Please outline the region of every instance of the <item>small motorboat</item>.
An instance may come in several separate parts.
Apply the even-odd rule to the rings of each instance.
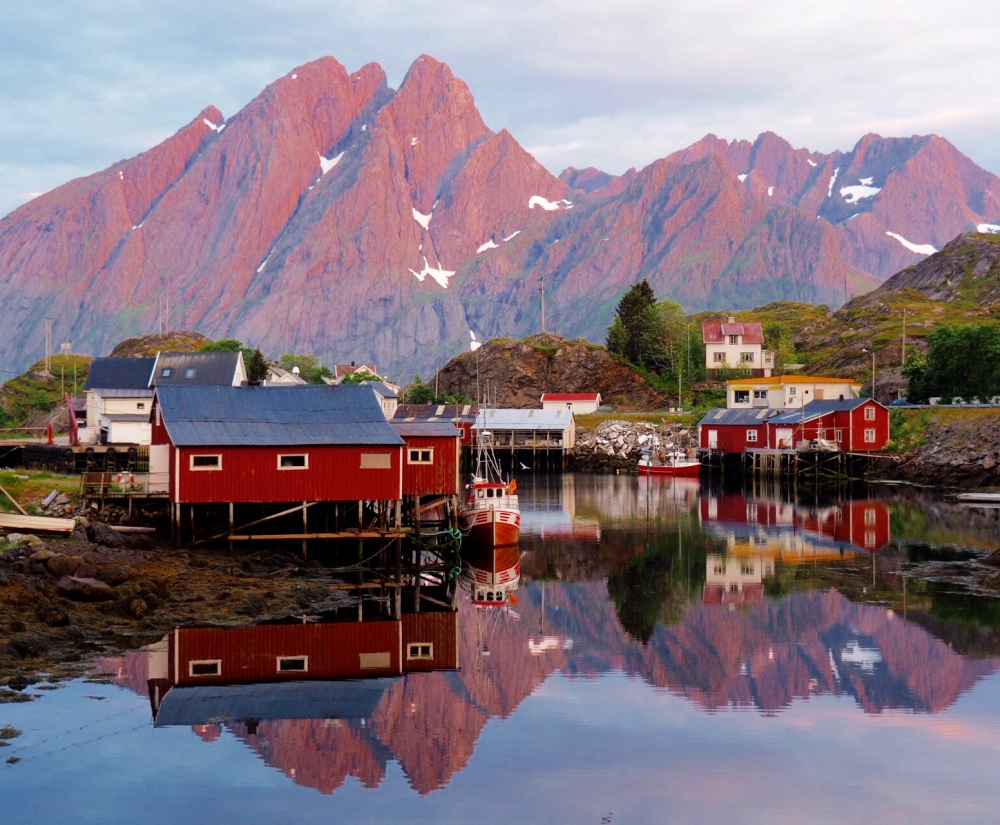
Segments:
[[[647,449],[642,451],[638,464],[639,475],[692,476],[698,475],[702,465],[696,454],[692,451],[680,449],[674,449],[667,451],[655,451]]]

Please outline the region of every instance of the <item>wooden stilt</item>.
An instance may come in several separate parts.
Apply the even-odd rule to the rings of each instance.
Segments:
[[[302,508],[302,522],[303,530],[302,549],[303,559],[307,558],[308,544],[306,536],[308,533],[308,503],[303,501]]]
[[[234,503],[230,502],[228,506],[229,512],[229,550],[233,551],[233,541],[232,537],[234,530]]]

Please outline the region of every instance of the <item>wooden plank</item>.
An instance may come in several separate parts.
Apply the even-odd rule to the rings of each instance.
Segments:
[[[6,489],[0,484],[0,490],[14,505],[23,516],[28,516],[28,514]]]
[[[319,539],[376,538],[392,537],[409,534],[411,530],[403,529],[398,533],[382,531],[354,531],[331,533],[311,533],[307,534],[295,533],[288,534],[232,535],[228,537],[233,541],[250,540],[286,540]]]
[[[0,513],[0,529],[8,531],[72,533],[75,528],[75,519],[64,519],[45,517]]]

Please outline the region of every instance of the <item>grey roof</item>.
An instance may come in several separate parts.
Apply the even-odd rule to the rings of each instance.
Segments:
[[[155,367],[152,372],[151,385],[159,387],[168,385],[183,386],[231,386],[236,376],[238,364],[242,358],[242,352],[160,352],[157,357]],[[164,370],[170,370],[169,375],[164,375]]]
[[[337,681],[302,681],[237,685],[174,687],[166,692],[154,717],[154,727],[187,726],[223,721],[242,722],[249,720],[312,719],[367,719],[371,717],[385,692],[395,685],[401,677]]]
[[[444,421],[429,422],[409,421],[394,419],[390,422],[396,431],[404,438],[408,436],[419,437],[447,437],[458,438],[463,434],[452,423]]]
[[[150,422],[150,413],[140,414],[104,414],[100,417],[112,422]]]
[[[713,425],[730,425],[753,426],[758,425],[766,421],[774,421],[779,416],[783,414],[781,410],[765,407],[749,409],[711,409],[698,424],[708,426]]]
[[[805,405],[804,410],[811,414],[820,415],[837,411],[850,411],[870,402],[883,406],[872,398],[851,398],[841,400],[835,399],[830,399],[814,400]]]
[[[474,425],[474,429],[481,430],[486,429],[529,431],[564,431],[574,419],[573,411],[566,409],[497,409],[491,408],[482,410]]]
[[[358,385],[330,387],[326,385],[279,387],[186,387],[162,386],[157,388],[157,402],[171,440],[176,446],[259,446],[359,445],[401,446],[404,442],[387,421],[372,389]]]
[[[459,420],[471,422],[475,419],[479,409],[477,405],[468,405],[446,404],[442,405],[424,404],[399,404],[394,414],[394,420],[451,421]]]
[[[97,358],[92,361],[85,390],[136,390],[148,388],[155,358]]]
[[[361,384],[363,385],[372,387],[377,394],[383,398],[398,398],[398,395],[383,383],[375,381],[362,381]]]

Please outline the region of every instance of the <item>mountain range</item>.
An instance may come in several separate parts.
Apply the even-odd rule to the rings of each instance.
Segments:
[[[277,79],[230,119],[210,106],[166,141],[137,156],[37,197],[0,220],[0,292],[8,333],[0,339],[0,365],[17,372],[44,354],[45,318],[53,318],[54,342],[71,341],[75,351],[104,355],[117,340],[167,327],[241,339],[275,358],[286,352],[312,352],[326,362],[368,361],[397,380],[433,369],[477,340],[534,333],[542,328],[540,291],[544,290],[548,330],[601,341],[622,291],[646,277],[660,297],[678,300],[687,310],[747,308],[775,300],[839,303],[870,289],[967,230],[1000,230],[1000,179],[977,166],[941,137],[884,138],[867,134],[850,152],[811,153],[767,132],[753,141],[725,141],[711,135],[644,168],[616,176],[594,169],[567,169],[557,177],[544,168],[505,130],[494,132],[484,123],[469,88],[443,64],[426,54],[413,63],[397,91],[389,88],[382,68],[372,63],[351,74],[332,57],[320,58]]]

